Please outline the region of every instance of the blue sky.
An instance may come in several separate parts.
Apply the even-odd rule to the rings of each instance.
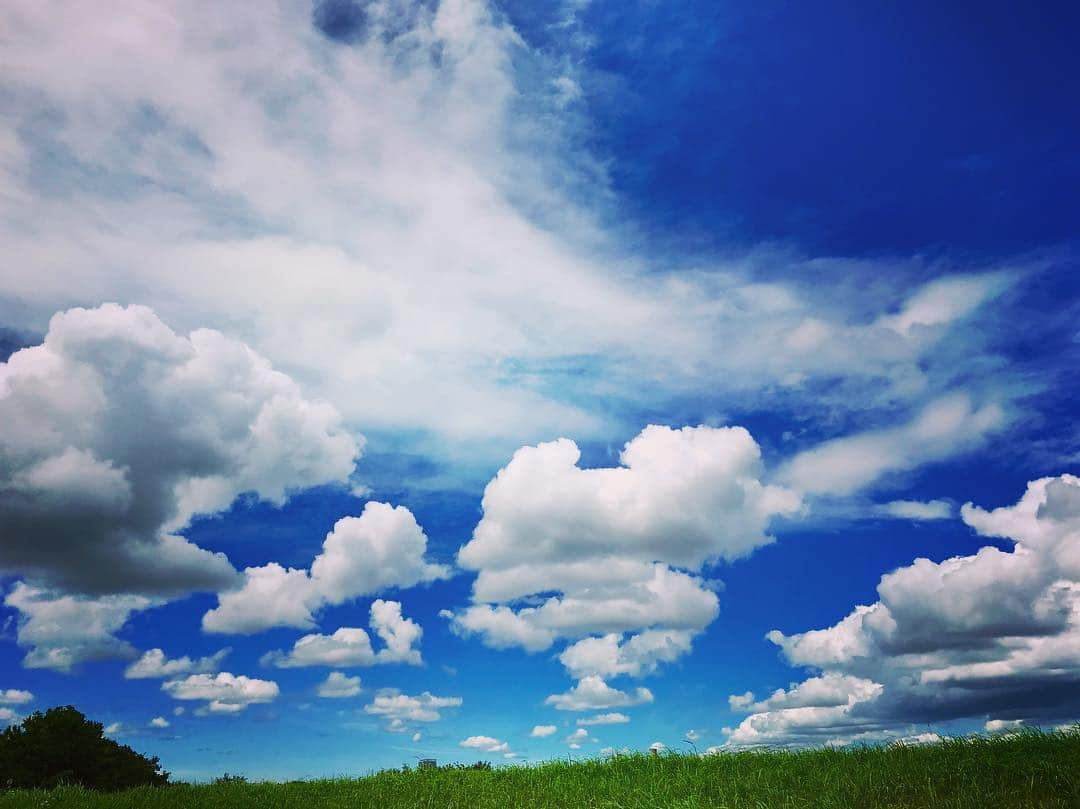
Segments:
[[[1080,439],[1074,404],[1080,348],[1076,223],[1080,205],[1080,116],[1071,100],[1078,12],[1066,4],[932,4],[658,3],[285,0],[255,12],[209,4],[133,3],[109,16],[82,4],[12,3],[2,13],[0,107],[0,555],[5,623],[0,648],[0,717],[11,723],[32,710],[70,702],[184,779],[234,772],[271,779],[357,773],[426,758],[513,762],[664,744],[681,750],[877,742],[1080,720]]]

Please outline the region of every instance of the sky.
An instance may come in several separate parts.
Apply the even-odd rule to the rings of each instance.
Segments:
[[[931,741],[945,735],[1067,725],[1080,719],[1080,448],[1075,395],[1080,369],[1080,108],[1072,102],[1079,14],[1074,4],[701,2],[284,0],[259,5],[133,0],[111,5],[15,0],[0,10],[0,722],[70,703],[182,779],[205,780],[226,772],[271,780],[357,774],[427,759],[508,764],[662,747],[688,752]]]

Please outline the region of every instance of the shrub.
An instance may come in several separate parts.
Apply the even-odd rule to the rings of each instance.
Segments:
[[[168,781],[168,773],[161,771],[158,758],[145,756],[104,736],[102,724],[90,721],[73,706],[63,706],[32,714],[19,725],[9,727],[0,734],[0,783],[14,788],[50,788],[62,785],[79,785],[91,789],[113,791],[144,785],[165,785]]]

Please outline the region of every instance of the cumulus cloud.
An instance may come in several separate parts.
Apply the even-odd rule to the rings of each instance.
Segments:
[[[151,728],[162,729],[170,727],[170,722],[162,716],[158,716],[151,719],[149,723],[148,723]]]
[[[279,695],[279,687],[275,682],[222,672],[217,674],[193,674],[183,679],[170,680],[162,683],[162,690],[176,700],[206,702],[201,710],[209,713],[232,714],[241,712],[250,705],[273,702]]]
[[[339,671],[331,671],[324,682],[319,684],[317,691],[318,696],[324,698],[351,698],[361,693],[361,678],[357,676],[351,677]]]
[[[194,659],[187,656],[169,660],[161,648],[146,650],[140,658],[132,663],[125,669],[124,677],[128,679],[170,678],[184,674],[216,672],[224,658],[230,653],[231,649],[225,648],[210,656]]]
[[[510,752],[510,746],[508,743],[492,737],[483,735],[471,736],[461,741],[458,745],[464,748],[478,749],[485,752],[500,753],[505,753]]]
[[[251,634],[277,626],[311,628],[315,625],[314,613],[326,605],[336,605],[392,587],[405,587],[446,577],[450,573],[446,566],[431,563],[426,559],[427,537],[407,508],[369,500],[360,516],[341,518],[324,540],[322,552],[313,561],[310,570],[285,568],[275,563],[244,569],[244,585],[240,589],[218,593],[219,605],[203,615],[202,628],[210,633]],[[392,615],[394,602],[376,602],[388,613],[376,619],[373,604],[372,626],[388,646],[387,656],[398,654],[418,659],[420,653],[407,649],[419,637],[419,627],[412,621],[400,621],[400,604],[397,619]]]
[[[599,714],[591,717],[579,718],[576,725],[583,726],[619,724],[629,723],[631,720],[629,716],[619,712],[608,712],[610,713]]]
[[[0,704],[9,705],[21,705],[33,701],[34,697],[31,691],[16,689],[7,689],[5,690],[0,690]]]
[[[554,735],[557,731],[557,727],[554,725],[535,725],[530,733],[530,737],[538,738],[542,738]]]
[[[402,617],[400,602],[379,600],[372,603],[370,610],[370,625],[385,645],[376,653],[373,649],[369,634],[361,628],[342,627],[330,635],[310,634],[300,638],[289,652],[273,651],[263,656],[261,663],[281,668],[317,666],[359,667],[390,663],[422,664],[420,650],[414,647],[422,635],[422,628],[410,619]]]
[[[560,654],[559,659],[573,677],[578,678],[593,674],[605,677],[624,675],[639,677],[653,673],[661,663],[673,661],[690,652],[694,632],[687,630],[647,630],[639,634],[630,636],[624,643],[619,634],[610,634],[599,637],[586,638],[568,647]]]
[[[590,739],[587,730],[583,727],[577,729],[565,738],[564,741],[570,749],[580,749],[581,745],[591,740]]]
[[[755,700],[754,692],[748,691],[742,694],[729,695],[728,699],[729,707],[734,711],[742,711],[748,708]]]
[[[276,504],[284,501],[291,490],[347,479],[359,452],[357,440],[343,430],[333,407],[304,399],[295,383],[242,343],[205,328],[184,336],[173,332],[147,307],[106,304],[96,309],[72,309],[52,317],[43,344],[16,352],[0,368],[0,533],[7,538],[0,549],[0,567],[10,574],[26,576],[38,585],[89,595],[126,593],[157,597],[232,586],[236,575],[224,555],[207,552],[174,533],[193,516],[224,510],[241,492],[252,492]]]
[[[1080,478],[1063,475],[1031,482],[1019,503],[987,511],[968,503],[961,508],[961,519],[979,534],[1012,541],[1011,551],[988,545],[972,555],[933,562],[923,558],[882,577],[875,604],[859,606],[833,627],[788,636],[776,630],[768,634],[792,664],[816,668],[823,672],[760,702],[740,707],[753,711],[730,735],[729,745],[818,743],[834,737],[868,739],[900,735],[907,724],[991,715],[995,722],[1049,723],[1073,718],[1080,709],[1080,483]]]
[[[638,687],[631,692],[625,692],[610,686],[599,676],[588,676],[583,678],[566,693],[553,695],[546,698],[545,704],[551,705],[558,710],[575,711],[595,710],[610,708],[625,707],[652,702],[654,698],[650,690],[644,687]]]
[[[137,656],[137,651],[128,641],[115,637],[133,612],[147,609],[157,602],[140,595],[114,595],[95,597],[60,594],[18,581],[5,599],[4,604],[18,610],[17,642],[29,650],[21,664],[27,668],[46,668],[68,673],[82,663],[110,659],[130,659]]]
[[[479,572],[473,586],[473,605],[451,615],[453,628],[461,634],[477,634],[492,648],[520,646],[531,652],[547,648],[559,639],[585,638],[565,650],[560,658],[575,677],[647,674],[688,652],[693,635],[715,619],[719,603],[708,582],[694,572],[713,561],[739,558],[772,541],[766,526],[773,515],[790,513],[799,507],[799,496],[788,490],[762,483],[760,449],[743,428],[687,427],[679,430],[650,425],[624,447],[618,468],[581,469],[577,445],[565,439],[520,449],[484,490],[482,519],[457,557],[461,567]]]
[[[409,724],[415,722],[431,723],[441,720],[443,710],[460,706],[463,700],[459,697],[440,697],[426,691],[416,696],[407,695],[395,688],[385,688],[378,691],[372,702],[363,708],[365,713],[385,718],[387,722],[385,729],[391,732],[404,732],[410,729]]]

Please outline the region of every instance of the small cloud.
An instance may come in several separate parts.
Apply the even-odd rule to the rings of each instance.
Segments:
[[[25,704],[33,700],[34,696],[30,691],[15,689],[9,689],[5,690],[0,690],[0,704],[13,705],[18,705]]]
[[[580,749],[582,744],[590,740],[588,732],[585,728],[579,728],[564,739],[565,743],[572,749]]]
[[[150,720],[149,726],[155,728],[167,728],[170,726],[170,722],[162,716],[157,716]]]
[[[743,711],[747,709],[756,701],[754,693],[750,690],[742,694],[728,696],[729,707],[734,711]]]
[[[183,715],[185,712],[185,708],[182,706],[178,706],[173,709],[173,715],[178,717]]]
[[[1024,724],[1023,720],[1013,720],[991,719],[986,722],[984,726],[985,731],[989,733],[1003,733],[1014,732],[1022,728]]]
[[[420,741],[422,738],[422,733],[418,731],[418,732],[414,733],[412,737],[412,741],[415,743]]]
[[[691,743],[695,743],[699,741],[702,737],[702,733],[694,729],[692,729],[687,731],[684,737],[686,741]]]
[[[510,752],[510,748],[509,744],[496,738],[483,735],[479,735],[469,737],[461,741],[458,745],[464,748],[469,748],[482,750],[486,752],[497,753],[505,753]]]
[[[347,698],[354,697],[362,692],[360,676],[350,677],[339,671],[331,671],[327,677],[317,688],[318,696],[324,698]]]
[[[535,725],[530,733],[530,737],[542,738],[551,736],[557,732],[557,727],[554,725]]]
[[[577,720],[577,725],[582,726],[619,724],[629,723],[632,719],[628,716],[619,712],[611,712],[583,718]]]
[[[925,521],[949,519],[954,516],[954,506],[948,501],[939,499],[927,501],[901,500],[894,501],[878,506],[875,512],[880,515],[893,518],[917,521]]]

